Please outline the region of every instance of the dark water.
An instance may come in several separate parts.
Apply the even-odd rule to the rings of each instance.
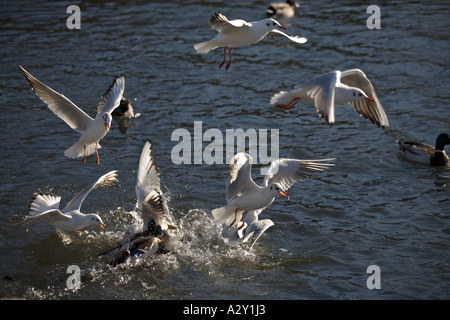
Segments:
[[[296,17],[283,22],[289,33],[305,36],[310,40],[302,46],[282,40],[264,40],[258,44],[234,49],[234,62],[228,71],[217,68],[223,57],[221,48],[201,57],[192,49],[195,43],[208,40],[216,34],[207,26],[210,15],[218,9],[229,17],[252,21],[264,18],[265,1],[81,1],[81,30],[69,30],[66,26],[68,1],[24,1],[0,3],[0,90],[2,151],[0,165],[0,296],[33,299],[435,299],[450,299],[450,222],[449,168],[433,168],[409,162],[399,155],[394,141],[401,137],[433,144],[438,133],[450,131],[449,92],[449,4],[445,1],[412,2],[396,1],[373,1],[381,7],[381,30],[367,29],[367,1],[340,1],[302,2]],[[202,121],[202,130],[217,129],[225,134],[227,129],[280,129],[280,156],[300,159],[335,158],[336,166],[316,179],[305,180],[290,189],[291,199],[277,199],[262,215],[276,224],[265,233],[254,248],[229,242],[227,228],[213,222],[210,211],[224,204],[228,164],[173,164],[170,153],[178,142],[170,138],[175,129],[186,129],[193,134],[194,121]],[[111,268],[96,255],[112,246],[137,225],[134,215],[136,170],[144,140],[152,139],[164,189],[170,199],[170,206],[179,228],[176,249],[172,253]],[[117,74],[126,75],[125,93],[141,116],[131,119],[115,120],[100,149],[100,167],[89,157],[86,164],[65,158],[63,153],[79,136],[48,110],[29,88],[18,68],[19,64],[94,116],[98,100]],[[272,95],[327,71],[360,68],[371,78],[392,126],[383,131],[357,115],[349,106],[337,106],[335,126],[329,127],[317,116],[313,106],[300,103],[290,110],[278,110],[268,103]],[[86,236],[67,234],[61,240],[51,227],[35,224],[18,231],[9,228],[24,218],[32,193],[39,191],[62,195],[62,204],[101,175],[113,169],[119,170],[119,185],[92,192],[83,204],[83,211],[99,213],[108,226],[107,232],[92,227]],[[69,290],[66,284],[70,264],[81,269],[81,289]],[[368,289],[369,265],[379,266],[381,289]]]

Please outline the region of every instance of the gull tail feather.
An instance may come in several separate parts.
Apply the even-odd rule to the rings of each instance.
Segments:
[[[232,207],[228,206],[224,206],[224,207],[217,208],[213,210],[212,209],[212,214],[215,219],[220,223],[225,223],[229,225],[234,219],[235,217],[234,213],[237,208]],[[239,216],[237,220],[235,221],[239,221]]]
[[[64,155],[69,158],[74,159],[85,156],[84,155],[84,144],[79,141],[73,145],[64,152]],[[95,143],[93,143],[86,146],[86,156],[88,156],[94,153],[95,153]],[[102,148],[101,147],[99,143],[98,145],[98,149]]]
[[[194,44],[194,49],[195,49],[197,53],[202,54],[208,53],[208,52],[217,48],[219,47],[211,41],[205,41],[207,42],[202,42],[195,45]]]
[[[272,104],[276,104],[282,101],[284,101],[291,100],[289,96],[289,92],[285,91],[280,91],[280,92],[272,96],[271,100],[270,98],[270,103]]]

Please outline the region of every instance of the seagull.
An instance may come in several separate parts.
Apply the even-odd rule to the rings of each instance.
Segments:
[[[38,97],[47,104],[49,109],[68,124],[71,128],[81,134],[79,141],[66,150],[64,154],[67,157],[73,159],[83,156],[83,163],[86,163],[86,157],[96,152],[96,163],[100,165],[98,150],[100,147],[99,142],[106,134],[109,130],[112,119],[111,113],[119,106],[124,89],[126,79],[122,76],[116,77],[113,83],[101,98],[97,108],[97,115],[95,119],[92,118],[63,95],[55,91],[35,78],[27,71],[23,67],[19,66],[29,84]]]
[[[450,138],[449,134],[445,133],[440,133],[436,139],[435,148],[430,145],[412,141],[404,141],[403,139],[397,140],[397,144],[400,150],[404,155],[407,159],[418,162],[435,166],[441,166],[448,165],[449,161],[449,156],[445,153],[444,146],[450,144]]]
[[[277,3],[271,3],[269,7],[266,10],[267,15],[270,16],[281,16],[285,18],[291,18],[294,16],[295,12],[295,8],[301,6],[294,0],[287,0],[286,2],[282,3],[283,2]]]
[[[94,183],[88,186],[74,197],[67,204],[64,209],[60,210],[59,208],[61,197],[48,194],[34,193],[31,203],[29,215],[25,220],[14,225],[13,228],[17,228],[26,225],[35,220],[45,223],[51,224],[56,228],[58,233],[61,235],[62,230],[68,230],[83,233],[79,230],[98,223],[103,230],[106,226],[98,214],[85,214],[80,211],[83,202],[87,196],[91,191],[99,188],[112,186],[114,182],[118,182],[117,177],[117,170],[113,170],[102,176]]]
[[[227,205],[216,209],[212,210],[213,217],[220,223],[225,223],[232,228],[240,219],[242,222],[237,228],[240,237],[245,243],[254,232],[256,237],[255,243],[263,232],[273,225],[272,221],[268,219],[264,220],[258,220],[258,215],[280,195],[290,199],[287,191],[293,184],[307,178],[311,177],[310,173],[320,172],[335,164],[323,162],[334,160],[335,159],[311,160],[303,160],[283,158],[272,161],[263,182],[263,186],[260,186],[253,181],[251,174],[253,159],[249,154],[241,152],[235,155],[230,166],[230,179],[227,185],[226,194]]]
[[[211,27],[220,33],[216,37],[208,41],[196,44],[194,47],[197,53],[203,54],[220,47],[224,47],[224,58],[219,67],[220,68],[226,63],[226,52],[229,47],[229,61],[226,66],[227,71],[232,62],[231,53],[232,49],[237,46],[254,44],[260,41],[267,36],[283,36],[294,42],[302,44],[308,41],[305,37],[294,36],[290,36],[278,29],[286,30],[287,29],[275,20],[271,18],[253,22],[248,22],[242,19],[228,20],[224,14],[217,12],[210,18],[209,23]]]
[[[335,104],[342,104],[349,103],[357,113],[364,117],[383,129],[389,125],[388,119],[382,106],[376,94],[371,82],[360,69],[350,69],[352,70],[340,71],[338,70],[321,75],[296,87],[291,92],[282,91],[272,96],[270,103],[279,108],[286,109],[290,109],[299,101],[315,105],[317,111],[320,117],[325,118],[329,125],[335,124]],[[289,101],[289,104],[281,104],[282,101]]]
[[[114,266],[125,261],[129,256],[137,256],[143,254],[150,256],[156,253],[165,253],[170,236],[170,230],[177,229],[173,224],[173,219],[167,204],[167,200],[161,190],[160,183],[160,178],[157,165],[153,154],[151,141],[147,140],[142,150],[138,168],[136,188],[135,186],[137,201],[136,208],[141,214],[143,223],[141,231],[131,236],[123,243],[105,252],[99,254],[99,257],[107,257],[113,259],[111,263]]]

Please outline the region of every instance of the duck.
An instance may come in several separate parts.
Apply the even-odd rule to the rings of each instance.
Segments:
[[[153,154],[151,141],[147,139],[141,152],[137,175],[137,182],[135,187],[136,195],[136,210],[141,214],[142,224],[140,231],[127,238],[125,241],[111,249],[99,254],[99,258],[105,257],[111,260],[110,264],[113,266],[123,263],[132,257],[142,256],[140,255],[152,256],[155,254],[168,252],[168,244],[171,237],[171,230],[176,230],[177,228],[173,223],[173,218],[171,213],[167,204],[167,200],[161,190],[160,183],[160,177],[157,165]]]
[[[131,101],[123,96],[122,95],[121,100],[119,106],[115,109],[113,110],[112,115],[112,116],[119,117],[123,117],[130,118],[134,117],[134,109],[132,105],[131,106]]]
[[[295,8],[299,8],[300,4],[294,0],[287,0],[286,2],[276,3],[271,3],[269,7],[266,10],[267,15],[270,17],[277,17],[292,18],[295,14]]]
[[[400,151],[407,159],[417,162],[434,166],[444,166],[449,164],[449,156],[445,153],[444,146],[450,144],[450,135],[446,133],[441,133],[436,137],[435,147],[430,145],[418,142],[412,141],[406,141],[402,139],[396,141]]]

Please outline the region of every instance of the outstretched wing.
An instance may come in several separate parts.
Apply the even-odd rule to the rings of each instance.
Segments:
[[[255,244],[264,232],[269,228],[274,225],[273,221],[269,219],[262,219],[264,220],[259,220],[255,221],[243,229],[244,231],[241,233],[238,232],[239,237],[240,237],[242,242],[247,242],[253,235],[253,242],[250,248],[251,249]]]
[[[117,170],[113,170],[102,176],[94,183],[88,186],[82,191],[76,195],[73,199],[71,199],[63,210],[64,211],[80,210],[82,204],[86,197],[91,191],[99,188],[113,186],[114,182],[118,182],[117,177]]]
[[[378,98],[374,88],[370,80],[366,76],[364,72],[359,69],[352,69],[350,70],[342,71],[340,81],[344,84],[348,86],[355,87],[361,89],[366,95],[375,101],[364,100],[360,101],[353,101],[349,102],[356,112],[363,116],[379,127],[385,128],[390,125],[386,114]]]
[[[33,90],[40,99],[45,102],[50,110],[69,125],[73,129],[82,134],[88,126],[92,123],[93,119],[62,94],[57,92],[38,80],[22,67],[19,64],[19,67],[24,74],[25,78]]]
[[[36,215],[26,217],[24,221],[21,222],[14,225],[13,224],[13,228],[18,228],[23,226],[31,222],[36,220],[40,221],[44,223],[56,223],[64,221],[68,221],[72,218],[71,217],[64,214],[59,210],[57,209],[53,209],[42,212]]]
[[[259,188],[253,180],[251,176],[251,171],[253,162],[253,158],[249,154],[241,152],[235,155],[233,159],[232,163],[230,163],[230,175],[231,177],[227,185],[226,194],[226,198],[227,202],[231,201],[235,197],[246,193]]]
[[[136,187],[137,207],[141,210],[144,227],[144,231],[148,226],[149,222],[153,220],[165,231],[171,223],[172,224],[170,212],[165,197],[162,192],[160,186],[160,178],[157,165],[153,155],[151,140],[146,142],[141,152],[138,170]]]
[[[308,42],[306,37],[301,37],[297,35],[295,35],[291,36],[277,29],[273,29],[273,30],[269,32],[266,36],[266,37],[271,38],[277,38],[281,36],[283,36],[294,42],[301,44]]]
[[[219,12],[217,12],[210,18],[209,23],[212,28],[212,29],[216,30],[221,33],[223,33],[232,32],[236,30],[236,28],[249,28],[251,27],[251,23],[245,22],[247,21],[241,19],[229,20],[226,17],[226,16]]]
[[[108,89],[103,96],[102,96],[97,108],[97,117],[104,113],[111,114],[120,104],[124,90],[125,86],[125,78],[122,76],[116,77],[112,85]]]
[[[314,104],[319,116],[325,119],[329,125],[334,124],[335,120],[335,88],[338,77],[339,72],[335,71],[317,77],[307,82],[301,86],[309,98],[313,100]]]
[[[293,184],[311,176],[315,173],[324,171],[335,164],[325,162],[335,160],[333,159],[309,160],[302,160],[281,158],[273,161],[272,162],[264,179],[263,185],[268,186],[273,183],[277,183],[281,185],[286,192]]]

